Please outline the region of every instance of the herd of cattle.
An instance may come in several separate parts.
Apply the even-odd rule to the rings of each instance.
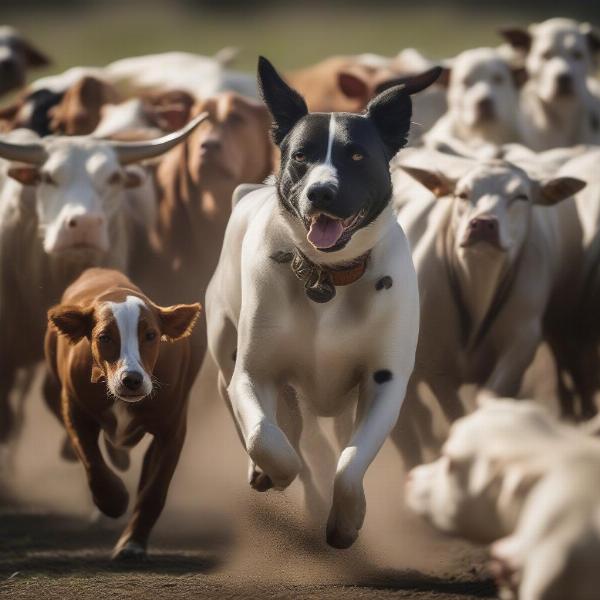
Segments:
[[[154,437],[144,459],[135,509],[114,553],[119,559],[144,556],[151,529],[161,513],[185,437],[188,395],[208,348],[219,370],[217,388],[227,404],[250,459],[249,484],[257,490],[284,489],[299,475],[315,508],[327,503],[298,451],[303,426],[313,428],[312,439],[325,443],[316,416],[334,416],[340,448],[327,527],[327,542],[341,549],[354,543],[365,517],[364,473],[389,435],[409,468],[406,503],[440,530],[491,546],[491,568],[505,596],[531,600],[591,600],[600,596],[600,443],[596,438],[596,395],[600,388],[600,92],[600,33],[588,24],[557,18],[523,28],[504,29],[502,46],[467,50],[438,64],[410,48],[391,58],[377,55],[336,56],[280,76],[266,59],[259,60],[259,78],[232,69],[237,50],[225,48],[212,57],[177,52],[123,59],[102,67],[78,67],[25,84],[27,70],[49,64],[49,59],[11,27],[0,27],[0,93],[19,90],[0,113],[0,445],[18,436],[34,367],[46,356],[45,401],[67,431],[61,456],[82,462],[96,506],[113,518],[126,512],[129,493],[104,456],[120,471],[129,467],[128,449],[148,433]],[[524,376],[543,342],[552,353],[562,422],[533,401],[518,400]]]

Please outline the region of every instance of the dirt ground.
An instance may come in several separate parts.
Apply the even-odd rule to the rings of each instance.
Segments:
[[[188,438],[164,512],[151,539],[148,561],[121,565],[110,561],[110,551],[126,521],[112,521],[94,512],[81,465],[62,462],[58,455],[62,432],[41,403],[38,381],[26,405],[24,432],[9,457],[12,475],[4,482],[7,496],[0,505],[0,597],[54,599],[141,598],[345,598],[349,599],[394,598],[445,600],[495,597],[495,589],[485,572],[486,551],[438,535],[404,508],[402,497],[403,466],[393,446],[385,445],[366,478],[367,518],[358,543],[348,551],[331,550],[324,542],[324,515],[317,526],[309,524],[303,513],[300,486],[296,482],[285,492],[256,493],[246,483],[246,460],[227,411],[211,390],[214,374],[208,366],[193,391]],[[125,477],[133,495],[143,448],[134,450],[132,467]]]

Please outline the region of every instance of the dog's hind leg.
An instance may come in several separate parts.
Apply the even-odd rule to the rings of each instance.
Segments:
[[[303,486],[305,505],[308,515],[315,523],[319,521],[325,510],[326,504],[324,499],[318,488],[310,465],[300,450],[301,440],[306,430],[305,425],[309,427],[313,437],[319,437],[324,439],[317,441],[327,441],[319,427],[315,416],[302,411],[296,392],[290,386],[284,386],[281,391],[279,399],[277,416],[280,424],[294,448],[302,460],[302,466],[299,474],[299,478]]]

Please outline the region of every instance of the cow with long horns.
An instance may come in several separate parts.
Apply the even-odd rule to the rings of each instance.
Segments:
[[[9,398],[18,369],[34,364],[43,357],[43,342],[48,308],[59,300],[64,289],[85,269],[91,266],[105,266],[126,270],[128,260],[128,242],[136,220],[153,209],[154,201],[150,179],[143,168],[133,163],[161,155],[185,139],[207,115],[201,114],[179,131],[148,142],[119,142],[99,140],[88,137],[53,137],[41,139],[30,133],[19,129],[0,141],[0,176],[0,442],[6,442],[14,428],[14,415]]]

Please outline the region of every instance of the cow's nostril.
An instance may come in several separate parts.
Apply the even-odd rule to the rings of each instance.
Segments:
[[[142,383],[143,379],[142,374],[138,372],[128,371],[123,374],[122,379],[122,383],[127,389],[131,391],[135,391],[139,389]]]

